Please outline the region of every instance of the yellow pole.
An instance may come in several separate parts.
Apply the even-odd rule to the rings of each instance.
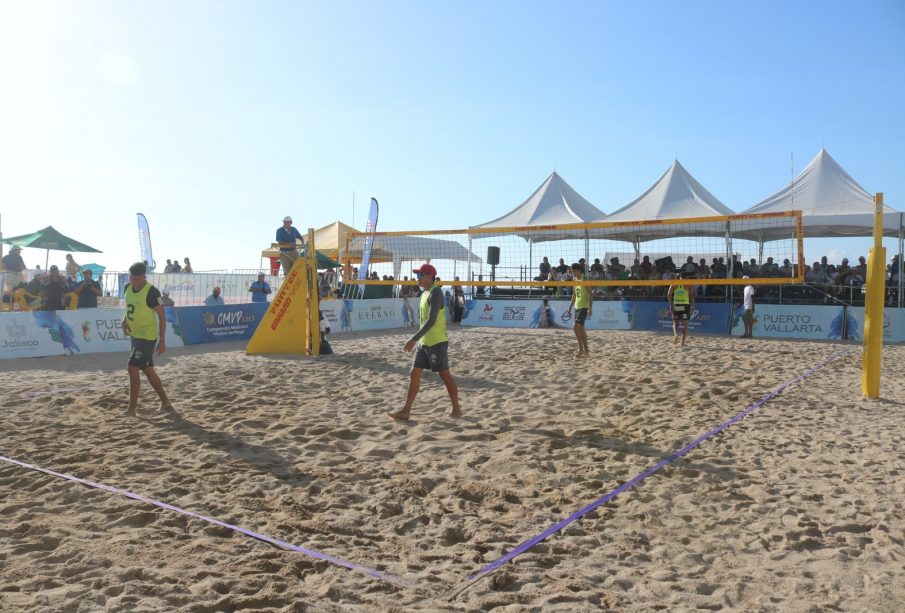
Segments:
[[[308,228],[307,253],[307,265],[309,274],[308,289],[309,293],[308,304],[308,324],[310,332],[310,346],[311,355],[318,356],[320,352],[319,292],[317,272],[316,252],[314,238],[314,228]]]
[[[866,287],[866,295],[863,340],[862,373],[862,392],[865,398],[876,399],[880,397],[880,380],[884,316],[885,270],[885,249],[882,245],[883,221],[883,194],[878,192],[875,196],[874,229],[874,247],[869,251]]]

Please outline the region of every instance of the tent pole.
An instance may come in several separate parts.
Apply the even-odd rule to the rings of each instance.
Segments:
[[[589,268],[590,253],[589,242],[589,234],[587,229],[585,229],[585,252],[584,250],[585,256],[584,255],[585,263],[585,269],[582,273],[584,275]]]
[[[530,272],[532,265],[533,267],[533,239],[528,238],[529,250],[529,270]]]
[[[468,253],[467,278],[470,283],[473,280],[472,275],[472,237],[469,233],[468,242]]]
[[[903,226],[905,226],[905,213],[899,213],[899,286],[898,305],[901,310],[902,306],[902,257],[905,245],[905,234],[903,234]]]

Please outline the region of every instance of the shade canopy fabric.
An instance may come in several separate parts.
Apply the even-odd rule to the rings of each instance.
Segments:
[[[372,248],[372,255],[370,259],[372,263],[393,261],[395,263],[404,260],[420,261],[439,260],[449,260],[478,263],[482,262],[481,258],[456,241],[415,236],[375,236]],[[365,241],[365,237],[358,237],[351,241],[348,255],[353,262],[360,262]],[[341,251],[341,259],[345,261],[346,255],[344,247]]]
[[[596,220],[607,222],[624,222],[707,217],[733,215],[733,211],[714,196],[699,182],[676,160],[664,174],[647,190],[632,202],[611,214]],[[683,224],[675,225],[654,226],[649,228],[629,228],[615,235],[610,229],[606,231],[608,238],[619,238],[636,242],[691,235],[722,235],[725,231],[725,227],[718,224]]]
[[[472,227],[477,228],[497,228],[573,224],[590,222],[603,216],[602,212],[579,194],[554,171],[527,200],[505,215],[494,220]]]
[[[821,148],[816,156],[801,173],[786,186],[771,196],[744,211],[745,214],[801,210],[805,237],[837,237],[870,236],[873,230],[874,197],[864,189],[832,158],[825,148]],[[887,205],[884,209],[884,236],[897,236],[902,219],[900,213]],[[745,238],[761,241],[769,241],[780,237],[774,236],[767,230],[755,230]]]
[[[86,252],[101,253],[101,251],[62,234],[51,226],[45,228],[34,233],[1,239],[0,242],[25,248],[33,248],[49,250],[53,250],[77,252]]]

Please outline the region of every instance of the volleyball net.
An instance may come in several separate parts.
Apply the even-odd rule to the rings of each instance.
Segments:
[[[803,234],[800,211],[778,213],[691,218],[630,222],[611,222],[521,227],[476,227],[458,230],[379,232],[350,232],[339,257],[345,268],[344,279],[357,285],[397,285],[415,282],[412,270],[427,262],[435,266],[443,285],[525,288],[582,285],[594,286],[673,285],[680,276],[694,279],[696,284],[715,285],[804,283]],[[584,277],[580,282],[570,274],[573,262],[583,265]],[[368,278],[359,280],[358,268],[363,260],[368,260]]]

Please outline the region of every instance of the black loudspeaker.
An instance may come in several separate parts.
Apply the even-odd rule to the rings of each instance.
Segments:
[[[493,266],[499,265],[500,257],[500,248],[496,246],[489,246],[487,253],[487,264]]]

